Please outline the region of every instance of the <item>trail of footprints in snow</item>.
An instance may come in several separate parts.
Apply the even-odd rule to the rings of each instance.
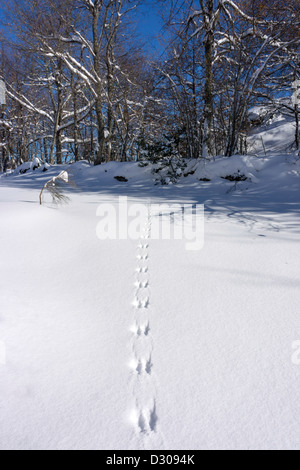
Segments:
[[[156,399],[155,387],[152,382],[152,375],[153,365],[152,361],[153,343],[151,332],[149,311],[150,305],[150,288],[148,262],[149,260],[149,242],[151,231],[152,214],[149,207],[148,216],[140,241],[137,248],[137,254],[136,258],[137,264],[135,272],[135,293],[133,302],[134,314],[134,323],[131,329],[133,335],[132,344],[132,350],[133,356],[131,364],[133,372],[133,393],[136,405],[133,415],[133,421],[138,434],[143,435],[149,435],[156,432],[157,424]]]

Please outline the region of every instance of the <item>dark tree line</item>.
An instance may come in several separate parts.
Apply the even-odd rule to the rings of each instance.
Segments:
[[[10,161],[16,164],[37,157],[49,163],[61,163],[72,160],[87,159],[96,164],[111,160],[132,161],[169,155],[190,158],[209,158],[217,154],[229,156],[242,149],[247,133],[247,114],[250,107],[257,103],[267,103],[296,118],[295,144],[299,149],[299,112],[297,103],[279,100],[280,96],[293,94],[293,83],[299,79],[300,7],[298,0],[164,0],[157,0],[156,5],[162,4],[164,26],[160,37],[162,48],[160,54],[152,57],[145,49],[135,30],[136,13],[143,1],[125,0],[22,0],[7,0],[6,5],[6,26],[2,27],[0,72],[7,88],[7,103],[0,116],[2,168]]]

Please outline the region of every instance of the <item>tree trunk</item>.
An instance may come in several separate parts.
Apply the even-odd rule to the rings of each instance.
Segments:
[[[62,151],[61,132],[60,127],[62,123],[62,119],[63,97],[63,92],[61,84],[60,79],[56,82],[58,101],[57,102],[57,112],[56,133],[56,160],[57,164],[62,164]],[[61,65],[62,67],[61,61],[59,61],[59,73],[61,73]]]
[[[76,88],[74,87],[73,80],[73,76],[72,78],[73,100],[74,123],[74,149],[75,161],[77,162],[79,159],[79,153],[78,134],[78,125],[77,106],[77,99]]]
[[[58,131],[56,133],[56,161],[58,165],[61,165],[62,163],[62,146],[61,137],[61,133],[62,132]]]
[[[204,113],[203,118],[204,124],[203,131],[202,156],[207,157],[212,155],[212,132],[213,110],[213,59],[214,39],[214,35],[210,25],[206,33],[206,37],[204,45],[205,51],[205,76],[204,99]],[[213,15],[213,0],[208,0],[208,10],[209,24],[211,24],[211,20]]]
[[[56,149],[56,162],[57,164],[61,164],[61,138],[59,130],[58,131],[60,120],[59,112],[57,109],[55,123],[52,141],[49,160],[50,160],[50,164],[54,164],[54,149]]]
[[[95,166],[101,164],[103,160],[103,155],[105,139],[104,130],[104,120],[102,106],[102,89],[100,81],[101,71],[100,46],[98,40],[98,30],[99,10],[99,6],[94,5],[93,10],[93,41],[94,63],[94,67],[97,81],[95,86],[96,96],[95,110],[96,110],[97,125],[98,143],[95,162]]]
[[[111,161],[112,149],[112,140],[113,118],[112,104],[113,96],[113,69],[111,60],[110,56],[110,52],[108,49],[107,54],[106,60],[107,70],[107,82],[108,104],[107,118],[108,126],[108,134],[106,138],[107,148],[107,161]]]
[[[299,151],[299,111],[297,103],[295,106],[295,121],[296,125],[295,134],[295,142],[297,150]]]

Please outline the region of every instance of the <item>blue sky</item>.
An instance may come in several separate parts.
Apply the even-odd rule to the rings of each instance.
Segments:
[[[144,3],[146,4],[140,6],[137,14],[138,20],[138,31],[141,35],[144,40],[148,41],[149,49],[154,48],[160,48],[159,44],[155,38],[159,33],[161,29],[162,25],[160,16],[158,10],[153,1],[148,1]]]
[[[147,49],[160,49],[159,43],[155,40],[155,36],[159,34],[161,27],[161,19],[159,14],[157,5],[155,5],[155,1],[151,0],[145,0],[142,5],[140,5],[136,13],[136,17],[137,27],[138,32],[141,36],[142,41],[146,43]],[[2,10],[1,1],[0,6],[0,23],[3,18],[3,14]]]

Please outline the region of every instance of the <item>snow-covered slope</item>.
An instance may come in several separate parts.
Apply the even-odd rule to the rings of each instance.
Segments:
[[[270,156],[277,155],[281,155],[291,151],[295,140],[295,130],[296,126],[293,117],[269,110],[264,107],[258,107],[252,108],[249,117],[249,122],[261,121],[261,123],[253,128],[248,139],[249,153],[253,153],[261,156],[265,155]],[[289,102],[287,104],[292,105]]]
[[[112,163],[95,168],[84,162],[62,168],[38,169],[23,175],[0,176],[0,202],[1,220],[0,243],[0,351],[7,350],[0,360],[0,449],[300,449],[300,412],[298,396],[300,373],[300,317],[299,162],[292,156],[267,154],[269,156],[221,158],[211,163],[188,163],[185,176],[180,177],[177,185],[154,186],[150,167],[141,168],[136,164]],[[151,236],[158,219],[165,223],[169,211],[175,224],[173,203],[205,204],[205,243],[202,251],[186,251],[186,239],[155,240]],[[97,208],[113,207],[109,220],[111,224],[124,201],[120,196],[128,196],[128,209],[135,210],[134,204],[143,204],[142,229],[140,239],[100,240],[97,236]],[[67,168],[77,186],[66,189],[70,198],[69,204],[55,207],[47,195],[43,207],[38,204],[39,191],[47,180],[62,170]],[[223,179],[231,175],[245,175],[245,181]],[[129,182],[118,182],[114,176],[124,176]]]

